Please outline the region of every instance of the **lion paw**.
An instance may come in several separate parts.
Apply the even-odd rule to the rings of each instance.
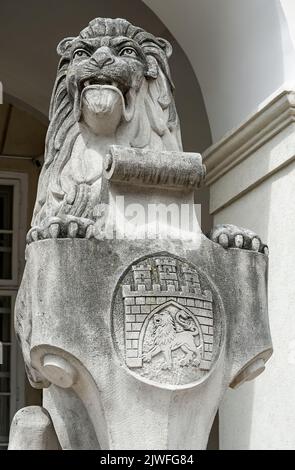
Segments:
[[[267,255],[268,253],[268,247],[263,243],[258,235],[248,229],[242,228],[229,224],[221,224],[214,227],[209,236],[209,239],[216,243],[220,244],[224,248],[237,248],[249,250],[263,253]]]
[[[192,361],[192,366],[195,367],[199,367],[201,362],[202,361],[198,358],[196,358],[196,359]]]
[[[151,362],[151,354],[147,353],[146,353],[142,355],[142,358],[143,362],[149,362],[147,363]]]
[[[164,362],[161,367],[162,370],[171,370],[172,368],[171,364],[170,364],[166,362]]]
[[[45,220],[41,226],[35,226],[30,229],[27,235],[27,243],[29,244],[35,241],[47,239],[68,238],[84,238],[91,239],[94,235],[94,224],[93,220],[67,215],[56,217],[51,217]]]
[[[187,357],[186,357],[182,359],[181,359],[179,363],[181,367],[184,367],[189,365],[191,361],[191,359]]]

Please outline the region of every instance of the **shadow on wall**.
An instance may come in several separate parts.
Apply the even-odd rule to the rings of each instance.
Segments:
[[[209,437],[207,446],[207,450],[218,450],[219,448],[219,414],[217,413],[214,420]]]

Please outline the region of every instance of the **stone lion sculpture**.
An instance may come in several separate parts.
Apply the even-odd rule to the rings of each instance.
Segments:
[[[40,177],[36,202],[32,222],[32,227],[27,236],[28,243],[45,238],[83,237],[90,238],[93,234],[93,226],[100,216],[99,208],[103,198],[102,175],[104,160],[110,145],[172,151],[182,150],[180,126],[173,96],[173,86],[168,63],[173,49],[166,39],[158,38],[123,19],[96,18],[76,37],[64,38],[56,48],[60,58],[50,106],[50,123],[46,139],[45,160]],[[231,247],[267,252],[267,248],[253,232],[230,225],[219,225],[209,234],[210,239],[226,248]]]
[[[46,141],[45,162],[40,176],[38,193],[32,221],[32,229],[29,233],[29,241],[41,238],[64,236],[84,236],[96,219],[95,208],[99,204],[101,196],[101,178],[104,158],[110,145],[116,144],[128,147],[146,148],[164,150],[178,150],[182,148],[179,123],[172,92],[173,87],[168,64],[168,59],[172,52],[170,44],[165,39],[157,38],[123,19],[112,19],[96,18],[78,36],[64,39],[59,44],[57,50],[61,58],[53,91],[50,108],[50,122]]]

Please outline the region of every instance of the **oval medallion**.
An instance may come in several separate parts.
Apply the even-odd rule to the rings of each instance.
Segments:
[[[125,272],[115,290],[112,313],[113,337],[119,354],[129,369],[143,378],[160,384],[173,385],[183,385],[202,380],[208,374],[219,355],[223,334],[223,312],[219,296],[211,280],[194,265],[171,254],[164,253],[145,257],[133,263]]]

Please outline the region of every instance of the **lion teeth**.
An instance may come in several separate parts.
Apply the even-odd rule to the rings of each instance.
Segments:
[[[101,83],[97,82],[97,83],[93,82],[93,80],[85,80],[83,83],[83,88],[85,88],[92,85],[102,85],[105,83]],[[110,85],[114,87],[119,88],[118,82],[114,81],[107,83],[104,84],[106,85]]]

